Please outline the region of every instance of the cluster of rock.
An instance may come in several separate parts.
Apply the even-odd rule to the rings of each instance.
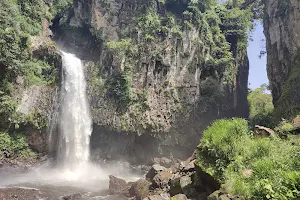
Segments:
[[[109,193],[112,195],[120,195],[131,199],[140,200],[175,200],[196,199],[200,200],[215,199],[215,193],[210,199],[209,195],[220,188],[219,184],[209,175],[201,170],[200,168],[195,165],[196,158],[193,154],[188,160],[176,163],[168,168],[155,163],[145,176],[144,178],[134,182],[127,182],[114,176],[110,176],[109,189]],[[216,198],[220,200],[224,198]]]

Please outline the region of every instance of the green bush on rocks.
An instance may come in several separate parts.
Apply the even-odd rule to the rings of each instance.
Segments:
[[[2,161],[7,159],[12,160],[18,159],[36,158],[37,154],[32,151],[29,147],[24,134],[14,132],[16,133],[9,134],[5,132],[0,132],[0,160]]]
[[[202,139],[198,147],[197,154],[197,160],[196,164],[223,184],[224,189],[230,194],[243,196],[252,199],[279,199],[277,200],[299,199],[300,197],[300,147],[297,143],[293,143],[288,140],[282,140],[278,138],[254,138],[249,129],[247,121],[243,119],[225,119],[214,122],[205,132]]]

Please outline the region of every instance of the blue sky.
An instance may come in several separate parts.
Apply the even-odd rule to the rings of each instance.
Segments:
[[[255,29],[253,33],[252,34],[252,41],[249,41],[248,52],[249,59],[250,63],[249,82],[249,88],[254,89],[259,87],[263,84],[268,82],[267,74],[266,69],[266,55],[264,56],[260,59],[259,57],[260,51],[264,49],[265,44],[260,40],[265,39],[265,37],[263,31],[263,27],[261,23],[257,21]],[[224,3],[228,0],[218,0],[216,1],[220,4]]]
[[[265,48],[264,40],[263,42],[260,40],[265,39],[265,37],[263,33],[263,28],[262,24],[258,22],[253,33],[252,34],[252,40],[254,41],[249,41],[248,51],[248,55],[250,64],[249,81],[249,88],[253,89],[256,88],[260,87],[263,83],[268,83],[268,80],[266,70],[266,56],[262,56],[261,60],[259,57],[260,51]]]

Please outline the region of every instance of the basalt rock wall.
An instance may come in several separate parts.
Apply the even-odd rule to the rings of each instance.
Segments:
[[[91,139],[92,154],[96,157],[115,159],[124,158],[133,162],[148,162],[154,156],[185,157],[191,153],[198,143],[201,136],[201,132],[209,123],[218,118],[237,116],[248,117],[247,88],[249,62],[244,50],[233,55],[233,62],[223,69],[214,66],[211,60],[217,60],[213,56],[213,51],[205,40],[205,27],[191,23],[189,27],[182,25],[185,17],[182,13],[187,7],[188,2],[180,4],[176,9],[170,4],[157,1],[99,0],[82,1],[75,0],[73,5],[64,17],[55,19],[52,28],[54,39],[61,48],[74,53],[85,62],[88,85],[88,94],[92,110],[94,129]]]

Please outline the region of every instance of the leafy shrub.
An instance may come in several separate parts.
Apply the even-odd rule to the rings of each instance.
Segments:
[[[283,120],[285,121],[282,121],[276,126],[274,130],[275,130],[278,135],[283,138],[285,138],[295,130],[295,126],[291,123],[288,123],[290,122]]]
[[[25,135],[18,133],[9,134],[5,132],[0,132],[0,160],[3,160],[4,158],[15,159],[31,158],[35,158],[37,155],[29,148],[27,143],[26,140]]]
[[[272,95],[265,92],[267,90],[267,86],[266,85],[262,85],[261,87],[250,91],[248,95],[248,99],[250,110],[250,125],[252,126],[259,125],[271,127],[274,125],[272,123],[273,117],[272,118],[274,107],[272,101]]]
[[[44,0],[6,0],[4,1],[0,1],[0,79],[0,116],[3,120],[0,123],[0,127],[8,128],[13,123],[17,124],[21,121],[20,114],[16,110],[18,99],[15,98],[15,85],[17,77],[21,77],[24,78],[26,86],[35,84],[38,85],[43,85],[54,84],[56,72],[51,62],[47,63],[47,59],[44,61],[33,59],[30,46],[30,37],[33,36],[40,35],[42,31],[42,23],[43,19],[51,19],[51,15],[47,6]]]
[[[198,147],[198,157],[199,155],[198,163],[203,168],[219,180],[223,182],[225,170],[228,166],[233,160],[236,152],[239,147],[237,142],[244,138],[249,137],[248,125],[246,120],[241,119],[237,119],[227,120],[223,119],[215,122],[206,130],[205,130],[199,146]],[[209,162],[201,162],[207,160],[205,159],[209,159]]]
[[[72,7],[73,3],[73,1],[71,0],[54,0],[53,5],[53,13],[59,17],[62,17],[67,13],[68,9]]]
[[[105,84],[106,84],[106,88],[108,89],[107,94],[113,97],[117,105],[119,111],[125,111],[132,102],[132,94],[131,90],[132,86],[132,72],[130,67],[129,66],[125,66],[125,68],[123,72],[118,72],[115,74],[109,79],[108,78]]]
[[[300,146],[297,144],[292,145],[290,140],[281,140],[277,138],[253,138],[248,128],[247,121],[242,119],[231,119],[229,120],[220,120],[213,123],[204,133],[203,138],[198,147],[197,165],[212,175],[218,180],[226,185],[227,192],[238,195],[244,196],[250,199],[276,199],[281,200],[296,199],[300,199],[300,158]],[[245,170],[251,173],[245,175]]]
[[[33,60],[34,61],[28,61],[21,65],[20,68],[20,74],[24,75],[26,79],[26,85],[34,85],[32,84],[39,85],[44,85],[51,84],[55,83],[55,78],[56,72],[53,66],[51,66],[45,62]]]

